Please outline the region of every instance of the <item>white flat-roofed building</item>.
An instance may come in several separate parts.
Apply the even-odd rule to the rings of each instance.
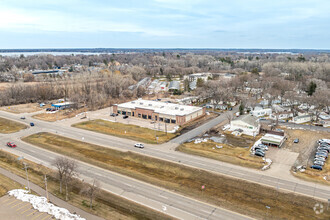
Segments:
[[[139,99],[133,101],[115,105],[114,104],[113,111],[119,114],[124,115],[157,121],[175,124],[181,125],[186,123],[197,118],[205,115],[205,108],[192,106],[183,105],[171,103],[167,103],[156,101]]]

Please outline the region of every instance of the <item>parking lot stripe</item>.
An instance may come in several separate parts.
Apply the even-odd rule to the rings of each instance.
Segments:
[[[20,200],[16,200],[15,198],[15,200],[11,202],[4,205],[5,206],[13,204],[15,202],[19,201],[20,203]]]
[[[27,217],[33,214],[39,210],[35,210],[35,211],[31,213],[26,216]]]
[[[41,213],[32,218],[32,220],[33,220],[44,214],[44,212],[41,212]],[[46,212],[46,214],[47,214],[47,213]]]
[[[22,214],[32,209],[31,208],[30,206],[29,208],[20,213],[21,214]]]
[[[28,205],[30,205],[30,203],[28,203],[18,209],[15,210],[17,211],[27,206]]]
[[[20,202],[11,207],[12,208],[13,208],[19,205],[20,204],[24,203],[20,201]]]
[[[48,215],[42,219],[40,220],[45,220],[47,218],[52,217]]]
[[[9,197],[9,198],[1,202],[1,204],[2,204],[11,199],[13,197]]]

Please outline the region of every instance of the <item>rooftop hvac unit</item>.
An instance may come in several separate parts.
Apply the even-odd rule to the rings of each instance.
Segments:
[[[152,106],[152,104],[149,104],[149,106]]]
[[[179,109],[182,111],[185,109],[183,108]]]
[[[143,105],[142,101],[141,103],[140,101],[140,105]]]

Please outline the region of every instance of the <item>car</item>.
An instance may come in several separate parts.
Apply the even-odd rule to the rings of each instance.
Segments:
[[[298,138],[293,141],[295,143],[299,143],[299,139]]]
[[[329,144],[330,146],[330,139],[321,139],[317,142],[320,144],[325,143],[325,144]]]
[[[15,144],[12,142],[7,142],[7,146],[10,147],[14,148],[17,147],[16,144]]]
[[[319,151],[318,149],[316,153],[321,153],[328,154],[328,151],[326,150],[319,149]]]
[[[325,147],[330,148],[330,145],[325,143],[323,143],[318,146],[320,147]]]
[[[144,145],[140,143],[136,143],[134,146],[138,148],[144,148]]]
[[[258,146],[265,149],[267,152],[268,150],[268,146],[263,144],[259,144]]]
[[[323,166],[324,164],[324,162],[320,161],[314,161],[314,165],[316,165]]]
[[[315,156],[314,161],[316,160],[325,161],[327,159],[323,157],[316,157]]]
[[[25,118],[26,120],[25,116],[21,116],[23,117],[21,117],[19,118],[24,120]]]
[[[315,157],[321,157],[319,156],[326,158],[328,158],[328,155],[326,154],[320,153],[316,153]]]
[[[113,114],[110,114],[110,116],[115,117],[119,115],[115,113],[111,113]]]
[[[324,150],[328,152],[330,152],[330,148],[326,147],[318,147],[317,150]]]
[[[30,126],[32,127],[36,125],[32,122],[30,122]]]
[[[316,159],[320,158],[327,159],[327,157],[323,155],[315,155],[314,159],[315,158]]]
[[[256,145],[255,150],[259,150],[263,151],[263,152],[268,150],[269,149],[262,146],[257,146]]]
[[[126,119],[130,116],[125,115],[124,117],[123,115],[123,119]]]
[[[254,152],[256,153],[260,153],[264,155],[262,156],[265,156],[265,152],[263,150],[258,149]]]
[[[316,165],[312,165],[311,168],[313,169],[322,170],[323,169],[322,166]]]
[[[265,154],[259,151],[256,151],[255,154],[257,156],[264,157],[265,155]]]

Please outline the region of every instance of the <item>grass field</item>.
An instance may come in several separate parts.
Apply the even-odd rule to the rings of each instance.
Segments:
[[[330,210],[316,216],[313,210],[314,205],[321,202],[312,198],[303,196],[297,194],[280,192],[271,187],[267,187],[233,178],[217,175],[206,171],[184,166],[174,163],[153,158],[130,152],[122,152],[94,145],[48,133],[39,133],[23,138],[24,141],[55,152],[113,171],[159,186],[172,190],[176,192],[244,214],[259,218],[276,219],[330,219]],[[205,185],[205,190],[201,190],[202,185]],[[266,206],[272,207],[267,211]]]
[[[130,139],[145,143],[156,144],[157,142],[155,136],[155,132],[158,139],[158,143],[163,143],[168,141],[176,136],[178,134],[167,133],[153,130],[134,125],[118,123],[98,119],[79,123],[72,125],[74,127],[80,128],[101,133]]]
[[[20,184],[14,181],[9,178],[7,178],[7,177],[0,174],[0,197],[4,196],[7,192],[13,189],[17,189],[22,188],[24,187]]]
[[[225,144],[220,144],[216,143],[209,139],[208,142],[204,142],[196,144],[193,142],[185,143],[179,146],[176,150],[187,153],[196,155],[210,158],[226,162],[236,164],[242,166],[254,168],[258,169],[262,168],[264,164],[262,158],[258,157],[250,156],[249,148],[232,147],[232,146]],[[216,144],[222,146],[220,149],[216,148]]]
[[[0,133],[8,134],[9,133],[13,133],[21,130],[27,128],[27,126],[21,123],[20,123],[10,120],[0,117]]]
[[[120,197],[105,191],[101,190],[97,196],[91,211],[89,208],[89,199],[81,194],[81,189],[84,187],[81,181],[76,180],[71,184],[72,190],[69,196],[70,200],[68,202],[77,207],[106,219],[147,219],[160,219],[162,220],[173,219],[168,216],[156,211]],[[59,184],[56,177],[56,173],[52,170],[41,165],[24,159],[24,161],[29,165],[29,177],[30,181],[44,188],[43,174],[47,174],[48,180],[47,184],[49,192],[64,200],[65,200],[65,195],[59,193]],[[18,157],[0,150],[0,167],[10,171],[17,175],[25,178],[25,171],[21,168],[24,166],[15,159]],[[0,196],[8,191],[15,188],[21,188],[23,187],[9,179],[0,175]]]
[[[1,110],[17,114],[24,113],[30,113],[42,110],[44,108],[39,107],[38,103],[29,103],[25,104],[22,104],[10,106],[5,106],[0,108],[0,110]]]

